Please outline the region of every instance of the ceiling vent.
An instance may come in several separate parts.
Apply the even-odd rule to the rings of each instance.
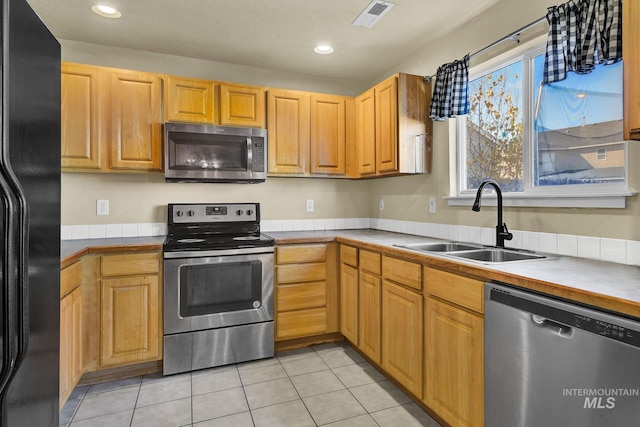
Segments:
[[[396,4],[393,3],[379,0],[375,0],[369,4],[357,18],[353,21],[352,25],[356,26],[360,26],[370,28],[377,22]]]

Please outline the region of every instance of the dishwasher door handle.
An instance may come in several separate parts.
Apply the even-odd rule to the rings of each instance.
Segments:
[[[573,334],[573,328],[562,324],[542,316],[531,314],[531,319],[534,325],[540,328],[546,329],[553,332],[558,335],[564,338],[571,338]]]

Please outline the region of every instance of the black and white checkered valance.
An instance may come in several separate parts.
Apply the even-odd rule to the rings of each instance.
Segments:
[[[442,65],[437,71],[433,93],[430,106],[429,115],[431,119],[441,121],[454,116],[467,114],[469,109],[468,90],[468,81],[469,55],[466,55],[463,59]]]
[[[545,59],[543,82],[546,84],[564,80],[569,71],[580,73],[588,73],[598,64],[607,64],[614,63],[622,59],[622,0],[571,0],[566,3],[548,8],[547,19],[549,27]]]

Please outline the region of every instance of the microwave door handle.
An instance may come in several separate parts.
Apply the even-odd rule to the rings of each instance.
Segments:
[[[246,139],[247,151],[247,167],[248,169],[252,169],[251,164],[252,166],[252,141],[251,137],[247,137]]]

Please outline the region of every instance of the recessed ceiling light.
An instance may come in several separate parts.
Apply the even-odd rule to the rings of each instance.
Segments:
[[[103,17],[110,18],[119,18],[122,16],[121,12],[114,8],[110,6],[98,4],[91,7],[91,10],[95,13]]]
[[[314,52],[320,54],[330,54],[334,52],[334,50],[331,46],[327,45],[319,45],[314,48]]]

